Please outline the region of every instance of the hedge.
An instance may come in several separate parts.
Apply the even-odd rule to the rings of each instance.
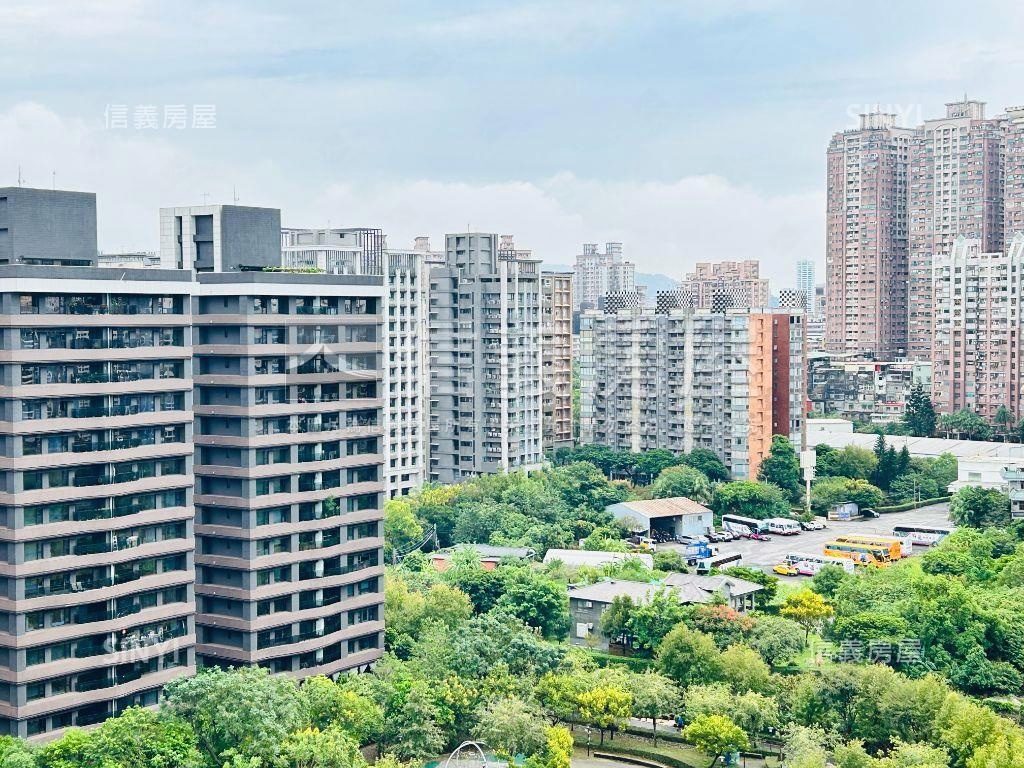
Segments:
[[[681,759],[650,750],[634,747],[622,747],[618,745],[605,743],[601,748],[591,743],[591,750],[595,756],[609,756],[613,758],[617,756],[630,756],[640,758],[670,768],[695,768],[697,767]],[[586,741],[577,739],[576,744],[581,747],[586,747]]]
[[[653,659],[639,657],[623,656],[597,651],[589,651],[590,655],[600,667],[606,667],[618,665],[628,667],[631,671],[638,672],[643,672],[651,668],[654,663]]]
[[[918,501],[906,502],[898,505],[877,507],[876,511],[882,514],[907,511],[932,505],[950,501],[951,496],[945,496]]]

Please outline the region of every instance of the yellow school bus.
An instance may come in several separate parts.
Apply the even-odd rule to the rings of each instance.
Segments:
[[[903,544],[901,540],[895,537],[870,534],[845,534],[836,537],[836,541],[848,543],[865,544],[884,548],[888,551],[890,560],[895,561],[900,560],[903,555]]]

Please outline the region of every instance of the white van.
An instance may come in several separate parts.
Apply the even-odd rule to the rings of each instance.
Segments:
[[[768,532],[781,535],[795,535],[800,533],[801,529],[798,521],[782,518],[773,518],[765,521],[767,525]]]

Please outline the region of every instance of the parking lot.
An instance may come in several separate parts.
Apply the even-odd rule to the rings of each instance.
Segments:
[[[866,519],[847,522],[837,521],[828,521],[826,531],[805,531],[793,536],[771,535],[771,541],[758,541],[742,539],[716,544],[720,554],[739,552],[743,557],[743,564],[768,570],[783,561],[789,552],[821,554],[825,543],[834,537],[843,533],[872,534],[891,536],[893,525],[919,524],[942,527],[954,527],[949,519],[948,504],[944,503],[905,512],[884,514],[879,519]],[[658,548],[673,548],[682,549],[682,545],[658,544]],[[925,547],[915,547],[915,554],[925,551]]]

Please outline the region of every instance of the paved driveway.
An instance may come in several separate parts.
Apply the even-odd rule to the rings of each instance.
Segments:
[[[799,552],[821,554],[825,543],[840,533],[875,534],[891,536],[894,524],[920,524],[944,527],[953,527],[949,519],[948,504],[943,503],[905,512],[884,514],[878,519],[846,522],[834,521],[827,523],[829,529],[822,531],[805,531],[793,536],[771,535],[771,541],[765,542],[742,539],[717,545],[721,554],[738,552],[743,555],[743,565],[758,567],[767,570],[783,561],[789,552]],[[658,544],[659,547],[676,548],[678,545]],[[914,547],[917,554],[926,550],[922,547]]]

